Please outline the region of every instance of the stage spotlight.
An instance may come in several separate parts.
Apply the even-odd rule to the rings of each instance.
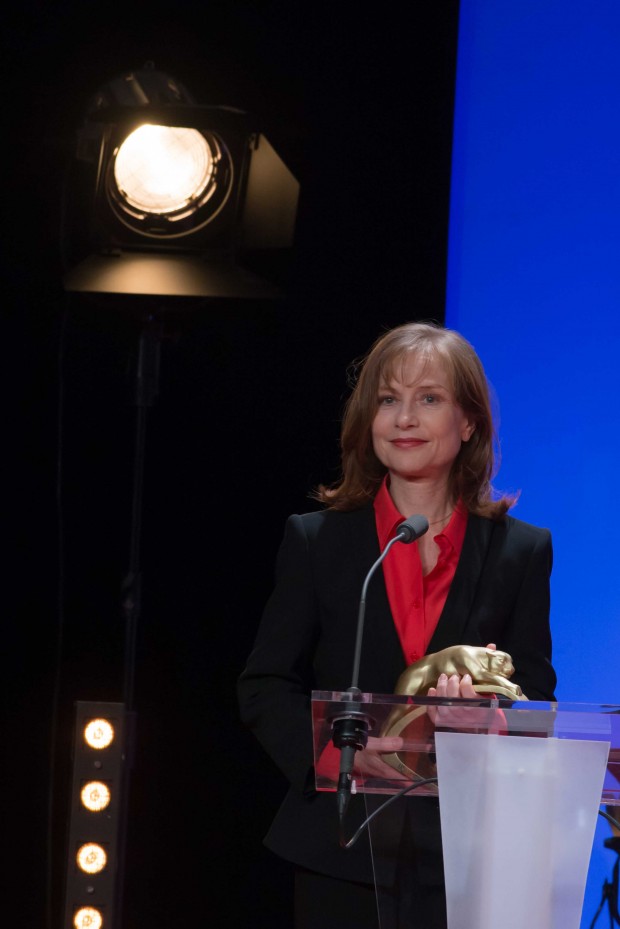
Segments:
[[[127,777],[126,714],[124,704],[79,702],[76,707],[71,805],[68,840],[65,896],[64,929],[113,929],[120,901],[123,842],[123,818]]]
[[[247,112],[233,107],[197,105],[177,80],[148,66],[110,82],[95,95],[78,136],[74,171],[67,191],[65,245],[68,268],[63,282],[68,291],[155,295],[219,297],[271,297],[280,294],[280,283],[256,273],[262,258],[271,269],[292,249],[300,184]]]

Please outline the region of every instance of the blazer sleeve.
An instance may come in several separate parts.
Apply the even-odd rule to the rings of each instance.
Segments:
[[[550,624],[550,577],[553,559],[551,534],[545,529],[537,529],[534,543],[529,550],[529,556],[525,562],[510,619],[504,632],[505,638],[500,647],[511,654],[515,668],[513,681],[519,684],[529,700],[555,700],[556,676],[551,663],[552,647]]]
[[[265,607],[253,648],[238,682],[238,695],[241,717],[288,780],[301,792],[312,786],[313,754],[310,695],[314,685],[313,660],[319,630],[318,611],[313,583],[309,543],[302,518],[294,515],[288,518],[276,562],[276,580],[274,590]]]

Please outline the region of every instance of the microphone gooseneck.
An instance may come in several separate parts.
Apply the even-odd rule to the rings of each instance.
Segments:
[[[351,687],[357,689],[358,685],[364,622],[366,606],[366,597],[369,583],[376,570],[383,561],[394,544],[398,542],[409,544],[421,537],[429,528],[428,520],[423,515],[412,515],[399,524],[397,533],[388,543],[379,557],[367,573],[362,589],[359,606]]]
[[[361,692],[358,686],[367,592],[370,580],[394,544],[398,542],[409,544],[421,537],[429,528],[429,521],[423,515],[412,515],[398,525],[396,535],[390,540],[368,572],[364,581],[359,604],[352,678],[352,683],[342,698],[345,706],[332,717],[332,739],[334,746],[341,751],[339,776],[337,790],[337,807],[341,826],[350,800],[353,767],[356,751],[363,749],[367,745],[369,725],[372,721],[360,706]]]

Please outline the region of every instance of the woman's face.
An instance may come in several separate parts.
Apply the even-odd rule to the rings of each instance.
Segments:
[[[380,384],[376,413],[372,426],[372,438],[375,454],[393,477],[401,477],[408,480],[417,478],[441,481],[446,480],[463,441],[468,441],[475,427],[454,399],[449,377],[440,358],[423,359],[414,355],[405,358],[402,364],[397,364],[391,381]]]

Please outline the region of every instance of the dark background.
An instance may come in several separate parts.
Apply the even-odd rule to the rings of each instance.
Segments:
[[[309,509],[309,489],[338,475],[338,421],[347,389],[346,368],[384,328],[415,318],[443,319],[451,142],[458,4],[451,0],[367,9],[352,4],[230,3],[160,5],[25,4],[7,17],[3,38],[5,153],[9,161],[3,216],[5,425],[4,730],[5,847],[10,858],[6,900],[19,901],[21,926],[60,927],[74,701],[122,699],[124,669],[121,588],[129,563],[135,419],[132,374],[141,316],[149,301],[64,294],[63,183],[88,100],[101,84],[148,61],[182,81],[199,103],[232,105],[248,110],[301,184],[296,240],[282,301],[160,301],[153,307],[165,322],[158,398],[148,414],[141,555],[144,588],[135,667],[136,746],[131,782],[125,889],[126,929],[219,924],[223,911],[227,927],[290,926],[290,888],[286,866],[263,849],[260,841],[287,785],[237,720],[235,688],[271,585],[274,558],[287,514]]]

